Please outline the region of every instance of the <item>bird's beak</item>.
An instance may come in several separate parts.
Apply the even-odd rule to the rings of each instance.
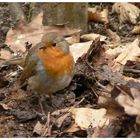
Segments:
[[[38,49],[42,49],[45,50],[47,48],[44,46],[43,46]]]

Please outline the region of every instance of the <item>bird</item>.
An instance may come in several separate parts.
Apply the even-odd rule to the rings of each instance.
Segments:
[[[48,33],[43,36],[40,43],[30,49],[25,59],[24,68],[22,74],[21,72],[20,81],[22,85],[26,80],[31,90],[35,91],[37,94],[42,95],[46,94],[50,96],[51,97],[53,93],[55,93],[67,87],[70,83],[71,82],[74,75],[74,61],[73,57],[70,52],[69,48],[69,44],[65,39],[64,37],[52,32],[53,33]]]

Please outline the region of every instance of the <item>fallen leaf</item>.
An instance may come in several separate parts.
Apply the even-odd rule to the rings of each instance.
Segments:
[[[1,50],[0,48],[0,58],[5,59],[9,59],[13,57],[12,53],[8,50],[2,48]]]
[[[102,13],[101,11],[102,21],[106,24],[110,23],[109,22],[108,15],[109,13],[108,8],[104,8],[106,9],[103,9]]]
[[[106,31],[108,35],[114,43],[120,43],[121,41],[120,37],[118,36],[116,32],[114,32],[110,29],[107,29]]]
[[[65,131],[64,129],[64,133],[73,133],[79,131],[80,131],[80,129],[77,124],[73,123],[75,124],[70,125]]]
[[[43,125],[38,121],[34,127],[33,132],[34,133],[39,134],[37,135],[41,135],[44,131],[44,125]]]
[[[99,12],[97,12],[97,8],[96,7],[94,8],[88,8],[88,17],[89,21],[94,21],[99,22],[101,20],[101,16]]]
[[[125,65],[125,63],[129,60],[134,61],[138,61],[138,62],[140,61],[139,57],[140,55],[140,51],[139,44],[140,40],[138,38],[136,39],[131,43],[128,43],[125,48],[124,50],[124,47],[122,51],[114,61],[114,63],[112,67],[114,67],[112,68],[118,71],[120,71],[121,67],[121,65],[119,64]]]
[[[105,53],[115,58],[116,58],[125,50],[127,46],[125,46],[121,44],[119,45],[115,48],[111,49],[113,48],[108,49]]]
[[[92,135],[88,137],[95,138],[111,138],[116,137],[120,130],[121,130],[121,125],[120,127],[121,121],[122,120],[118,120],[116,117],[116,119],[111,121],[109,125],[110,126],[98,127],[95,129],[94,128],[94,132],[91,134]]]
[[[76,124],[82,129],[84,130],[89,128],[90,127],[94,128],[97,127],[102,127],[109,124],[109,119],[108,119],[105,117],[106,113],[107,110],[103,108],[99,109],[85,108],[74,108],[69,111],[71,112]]]
[[[77,43],[81,42],[80,41],[80,32],[75,34],[74,34],[69,37],[65,38],[68,43],[72,45],[72,44]]]
[[[25,49],[25,45],[27,42],[33,46],[40,42],[41,39],[44,34],[51,32],[55,32],[63,36],[70,36],[81,31],[80,29],[72,29],[68,27],[60,25],[48,26],[43,26],[42,23],[42,13],[38,15],[32,22],[28,24],[24,24],[21,26],[16,26],[18,27],[14,29],[10,29],[7,34],[5,44],[6,44],[10,47],[13,52],[16,52],[20,50],[20,51],[25,52],[26,48]]]
[[[136,115],[137,117],[136,121],[139,125],[140,123],[140,91],[138,89],[134,88],[130,88],[130,90],[132,97],[127,94],[124,94],[124,93],[123,89],[121,92],[115,99],[124,109],[124,110],[128,115],[132,115],[132,116]]]
[[[140,26],[134,26],[133,30],[131,32],[134,34],[140,34]]]
[[[1,105],[2,109],[7,110],[11,109],[9,106],[3,103],[0,103],[0,107]]]
[[[67,113],[61,116],[57,119],[55,124],[56,124],[58,128],[60,128],[65,119],[69,116],[69,113]]]
[[[133,24],[136,24],[137,22],[137,20],[139,16],[140,12],[139,8],[134,5],[130,3],[115,3],[112,8],[112,10],[113,12],[118,14],[120,22],[121,23],[125,23],[129,22]]]
[[[83,54],[87,53],[87,52],[90,47],[90,45],[91,45],[93,41],[87,41],[89,42],[80,43],[76,43],[70,46],[70,53],[71,51],[73,58],[74,56],[74,61],[76,62],[78,58],[82,56]]]
[[[105,36],[99,34],[91,33],[89,34],[85,34],[80,37],[83,41],[84,40],[89,41],[94,40],[98,37],[100,37],[100,41],[105,41],[106,40],[106,36]]]
[[[139,115],[140,117],[140,91],[135,88],[131,88],[130,91],[131,89],[131,93],[134,99],[131,99],[133,98],[128,95],[129,94],[124,94],[122,93],[118,96],[117,96],[115,100],[122,106],[123,106],[126,113],[130,115]]]
[[[94,8],[88,8],[88,17],[89,21],[93,21],[105,23],[105,24],[109,23],[108,14],[108,8],[104,9],[102,10],[104,11],[98,11],[96,7]]]

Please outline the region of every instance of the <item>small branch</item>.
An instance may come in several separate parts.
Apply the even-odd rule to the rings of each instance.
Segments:
[[[140,74],[140,70],[132,69],[124,69],[123,72],[126,72],[136,74]]]

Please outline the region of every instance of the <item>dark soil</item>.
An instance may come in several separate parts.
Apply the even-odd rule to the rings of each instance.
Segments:
[[[46,123],[47,117],[42,115],[41,109],[38,103],[39,99],[38,95],[34,94],[29,88],[27,84],[23,87],[20,87],[18,80],[19,74],[20,76],[21,71],[18,66],[8,65],[10,66],[3,66],[0,70],[0,104],[0,121],[0,137],[41,137],[37,134],[33,133],[34,127],[38,120],[42,123]],[[97,77],[93,73],[95,69],[90,68],[85,61],[85,57],[81,57],[77,62],[75,75],[70,85],[70,86],[56,94],[53,95],[52,102],[55,103],[53,107],[50,103],[50,99],[46,97],[43,103],[46,112],[44,113],[52,112],[56,110],[63,109],[67,107],[73,106],[78,103],[78,107],[95,106],[93,107],[98,108],[97,101],[98,96],[97,95],[98,91],[98,87],[95,80]],[[106,6],[110,7],[109,8],[109,14],[110,24],[105,26],[105,25],[101,23],[89,22],[89,32],[98,33],[102,35],[106,35],[106,27],[114,31],[124,40],[127,38],[127,41],[135,39],[135,35],[127,34],[133,29],[133,25],[124,24],[122,25],[120,24],[117,16],[111,12],[112,3],[99,3],[91,4],[90,2],[89,6],[100,5],[102,9]],[[0,48],[5,47],[5,40],[6,34],[10,28],[15,27],[17,21],[13,21],[10,14],[9,8],[7,3],[0,3]],[[62,133],[74,120],[69,116],[65,121],[63,125],[59,128],[54,125],[52,129],[56,132],[51,135],[51,137],[87,137],[87,131],[80,131],[76,133]],[[125,137],[128,133],[124,129],[119,128],[113,137]],[[29,7],[29,3],[25,4],[23,2],[23,10],[28,14]],[[8,73],[14,72],[17,71],[17,75],[12,77],[7,77]],[[119,123],[122,125],[123,121],[125,122],[127,127],[130,128],[129,123],[125,121],[131,118],[126,118]],[[103,80],[103,77],[100,79],[105,86],[108,81],[105,81],[106,77]],[[114,78],[120,82],[122,80],[122,84],[124,81],[120,78]],[[9,106],[8,110],[3,104]],[[53,116],[54,121],[58,116]],[[94,87],[94,91],[89,87]],[[80,104],[79,101],[83,99],[84,99]],[[133,121],[131,125],[135,124]]]

